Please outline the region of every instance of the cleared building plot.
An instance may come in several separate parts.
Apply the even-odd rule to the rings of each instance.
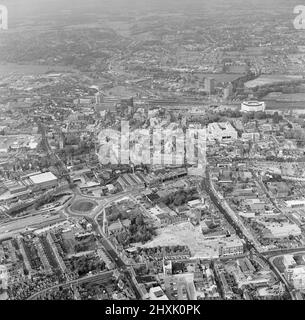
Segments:
[[[190,249],[192,257],[196,258],[207,259],[215,259],[222,255],[222,251],[224,247],[228,247],[225,240],[207,240],[202,233],[200,226],[194,226],[189,222],[184,222],[178,224],[172,225],[158,230],[158,235],[151,241],[142,246],[143,248],[148,247],[153,247],[162,246],[165,244],[169,246],[174,246],[179,245],[186,246]],[[240,239],[234,238],[238,243],[240,246]]]

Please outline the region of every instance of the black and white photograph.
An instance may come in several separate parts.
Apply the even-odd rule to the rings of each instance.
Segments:
[[[273,303],[280,300],[282,306],[292,300],[305,300],[305,0],[0,0],[0,304],[8,304],[12,311],[17,301],[42,301],[95,300],[102,306],[101,319],[149,318],[160,315],[188,316],[208,320],[213,318],[204,314],[205,306],[212,305],[215,313],[225,305]]]

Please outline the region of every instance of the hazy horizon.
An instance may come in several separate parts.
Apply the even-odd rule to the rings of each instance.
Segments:
[[[226,12],[227,7],[233,10],[245,10],[253,12],[267,10],[282,11],[284,14],[287,9],[287,14],[292,14],[294,6],[301,4],[299,0],[215,0],[212,2],[209,0],[72,0],[0,0],[0,3],[7,6],[11,23],[22,22],[34,17],[45,16],[53,16],[57,14],[75,14],[76,16],[82,14],[86,15],[89,14],[93,15],[141,14],[154,13],[152,14],[165,13],[178,13],[182,14],[203,13],[219,14]]]

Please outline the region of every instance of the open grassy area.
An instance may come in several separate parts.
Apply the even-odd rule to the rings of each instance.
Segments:
[[[285,268],[283,262],[283,257],[276,257],[273,262],[273,263],[278,270],[282,273],[284,272]]]
[[[98,204],[94,201],[90,200],[77,200],[71,205],[70,210],[76,213],[80,213],[85,214],[90,213],[97,205]]]

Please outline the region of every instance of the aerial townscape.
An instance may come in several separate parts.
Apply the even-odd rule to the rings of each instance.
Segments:
[[[0,300],[305,300],[305,30],[295,30],[293,8],[300,1],[270,0],[258,1],[148,0],[81,1],[57,0],[0,0],[8,9],[8,29],[0,30]]]

